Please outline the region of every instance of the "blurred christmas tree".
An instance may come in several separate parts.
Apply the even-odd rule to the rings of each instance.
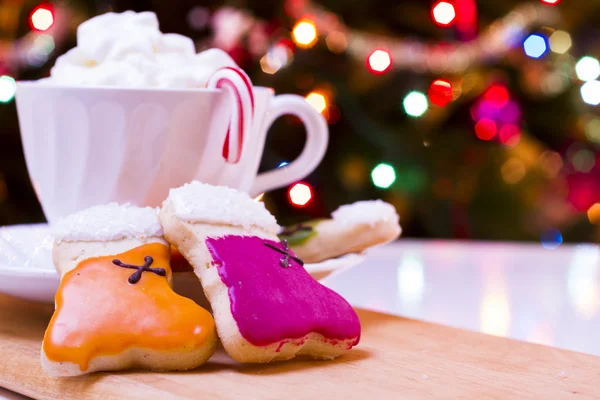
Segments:
[[[105,11],[150,10],[157,12],[163,32],[176,32],[195,38],[198,50],[210,47],[224,48],[250,74],[255,84],[274,87],[278,93],[299,93],[324,114],[330,124],[330,147],[324,162],[303,184],[266,194],[263,199],[283,224],[325,215],[342,203],[380,197],[394,204],[399,211],[406,236],[425,237],[520,240],[541,240],[550,248],[563,241],[597,241],[597,228],[591,223],[600,221],[600,189],[600,119],[599,111],[600,2],[579,0],[486,1],[454,0],[425,2],[413,0],[391,6],[385,1],[302,0],[213,2],[175,1],[72,1],[48,4],[11,0],[0,4],[0,79],[0,139],[0,224],[44,220],[28,180],[20,145],[11,79],[36,79],[47,75],[54,58],[75,44],[75,27],[85,19]],[[296,157],[304,139],[301,125],[291,117],[279,120],[269,137],[261,169],[281,167]],[[39,15],[37,27],[33,15],[40,7],[51,12]]]

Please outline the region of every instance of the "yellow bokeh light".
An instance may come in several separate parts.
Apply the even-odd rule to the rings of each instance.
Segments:
[[[301,47],[311,47],[316,42],[317,36],[317,32],[316,27],[312,21],[304,20],[297,23],[293,29],[292,34],[294,42]]]
[[[322,113],[327,107],[327,101],[324,95],[318,92],[310,92],[306,97],[306,101],[310,104],[320,113]]]
[[[508,160],[502,165],[501,170],[501,175],[504,181],[509,184],[515,184],[522,180],[526,173],[526,168],[524,164],[520,159],[513,157]]]
[[[600,203],[596,203],[589,208],[587,213],[590,223],[596,225],[600,225]]]
[[[571,48],[572,44],[571,36],[567,32],[558,30],[553,33],[549,38],[550,49],[554,52],[558,54],[563,54],[567,52]]]
[[[326,38],[326,44],[329,50],[335,53],[341,53],[345,51],[348,45],[347,39],[344,33],[338,31],[334,31],[329,34]]]

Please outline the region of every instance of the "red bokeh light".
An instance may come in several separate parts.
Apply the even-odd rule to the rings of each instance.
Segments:
[[[29,22],[30,26],[33,30],[40,31],[45,31],[51,28],[54,23],[54,14],[52,6],[48,4],[44,4],[42,5],[38,5],[31,13],[29,17]]]
[[[438,106],[445,106],[451,101],[453,96],[451,83],[448,80],[438,79],[433,81],[429,88],[427,93],[429,98],[430,102]]]
[[[291,187],[288,192],[288,197],[293,206],[300,207],[304,207],[312,200],[313,194],[311,187],[305,183],[297,183]]]
[[[507,124],[502,126],[498,133],[499,135],[500,142],[510,147],[514,146],[519,143],[520,137],[520,130],[518,126],[513,124]]]
[[[388,71],[391,67],[392,63],[392,59],[390,54],[387,50],[377,49],[372,52],[367,58],[367,69],[374,74],[382,74]]]
[[[497,126],[494,121],[490,119],[485,118],[480,120],[476,123],[475,128],[476,135],[479,139],[487,141],[492,139],[496,135],[497,131]]]
[[[506,87],[502,85],[497,84],[493,85],[485,92],[484,97],[485,100],[491,103],[497,108],[501,108],[509,101],[510,97],[509,93]]]
[[[555,5],[559,3],[561,1],[559,0],[541,0],[543,4],[544,3],[550,5]]]
[[[448,1],[438,1],[433,7],[431,12],[433,20],[439,25],[444,27],[448,26],[453,23],[456,17],[456,11],[454,5]]]

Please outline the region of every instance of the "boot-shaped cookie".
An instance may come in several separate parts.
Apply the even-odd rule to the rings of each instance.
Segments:
[[[308,221],[287,228],[279,233],[280,239],[287,241],[296,254],[308,263],[317,263],[329,259],[352,253],[359,253],[371,247],[384,244],[397,239],[401,232],[398,214],[393,206],[380,200],[362,201],[342,206],[333,212],[330,219]]]
[[[227,353],[238,362],[257,363],[289,359],[298,354],[306,354],[315,358],[330,359],[342,354],[358,343],[360,335],[360,323],[354,310],[341,296],[314,280],[303,267],[303,262],[275,235],[279,228],[274,218],[261,203],[253,201],[247,194],[231,189],[194,182],[171,191],[159,214],[167,239],[176,246],[193,267],[213,310],[219,336]]]
[[[190,300],[176,294],[171,288],[170,247],[164,239],[161,226],[158,222],[156,209],[111,204],[91,208],[68,217],[53,227],[56,241],[53,252],[54,263],[61,276],[61,282],[55,298],[56,308],[44,337],[41,358],[43,367],[49,374],[57,376],[72,376],[97,371],[108,371],[136,368],[155,370],[184,370],[194,368],[204,363],[214,352],[217,339],[214,321],[210,313]]]

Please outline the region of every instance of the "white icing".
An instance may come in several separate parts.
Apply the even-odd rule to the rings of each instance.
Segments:
[[[106,13],[86,21],[79,26],[77,32],[77,46],[58,58],[51,72],[50,78],[44,79],[43,83],[56,84],[100,86],[189,88],[205,87],[210,76],[218,69],[225,66],[236,67],[236,63],[222,50],[212,49],[196,54],[194,42],[189,38],[176,34],[163,34],[159,29],[158,19],[154,13],[126,11],[122,13]]]
[[[264,203],[254,201],[248,194],[228,187],[205,184],[198,181],[194,181],[181,187],[170,190],[169,198],[172,202],[176,216],[188,222],[199,222],[209,224],[230,225],[242,227],[248,229],[255,227],[262,229],[270,233],[276,234],[280,228],[272,214],[265,208]]]
[[[52,228],[52,234],[56,241],[106,241],[137,237],[163,237],[163,230],[158,219],[158,209],[149,207],[136,207],[129,204],[122,205],[111,203],[86,209],[71,215],[57,222]]]
[[[360,201],[352,204],[340,206],[338,209],[331,214],[332,218],[336,221],[346,224],[367,224],[371,225],[380,222],[388,221],[398,223],[399,221],[399,217],[395,209],[392,205],[381,200],[372,200],[370,201]]]

